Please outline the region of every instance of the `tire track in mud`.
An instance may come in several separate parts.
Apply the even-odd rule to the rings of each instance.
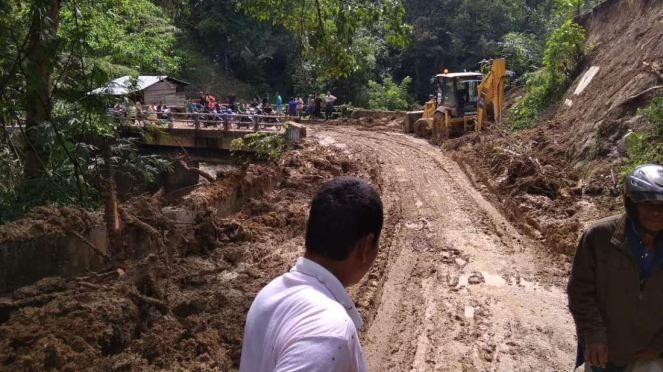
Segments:
[[[544,252],[544,247],[520,234],[471,184],[456,163],[425,141],[397,133],[366,132],[347,127],[324,127],[314,131],[313,136],[325,143],[343,148],[355,158],[376,154],[382,163],[383,199],[389,210],[400,207],[392,238],[382,249],[388,251],[380,298],[374,299],[374,315],[364,334],[363,346],[369,371],[548,371],[571,370],[575,355],[573,325],[566,308],[566,298],[562,284],[545,273],[550,259]]]

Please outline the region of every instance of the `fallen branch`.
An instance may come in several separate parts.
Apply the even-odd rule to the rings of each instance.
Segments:
[[[136,292],[129,292],[129,294],[133,300],[145,304],[152,306],[156,308],[165,315],[165,314],[169,314],[170,310],[168,306],[165,302],[155,298],[142,295]]]
[[[216,181],[216,178],[209,174],[203,171],[198,168],[192,167],[190,167],[181,159],[175,163],[181,166],[184,170],[188,171],[192,171],[197,173],[212,183]]]
[[[152,195],[152,199],[153,198],[157,199],[163,197],[165,190],[163,186],[161,187],[160,187],[158,191]]]
[[[496,145],[495,149],[501,151],[502,151],[515,156],[522,156],[522,154],[520,154],[514,151],[510,150],[497,146]]]
[[[663,89],[663,85],[658,85],[660,86],[655,86],[647,89],[630,97],[627,98],[623,101],[616,106],[618,107],[624,105],[637,99],[653,91]]]
[[[94,284],[87,282],[81,281],[77,283],[81,286],[94,290],[101,291],[107,288],[104,286]]]
[[[21,308],[25,307],[29,307],[42,306],[54,299],[59,294],[55,293],[56,294],[49,294],[41,295],[25,299],[17,300],[0,300],[0,310],[12,310]]]
[[[163,254],[162,261],[168,270],[168,274],[166,278],[166,298],[168,297],[168,293],[170,286],[170,269],[171,271],[170,261],[172,258],[165,244],[162,234],[155,228],[129,213],[123,208],[119,206],[119,210],[126,224],[134,225],[151,235],[157,241],[158,251],[160,258]]]
[[[103,258],[106,263],[110,263],[112,258],[103,252],[92,243],[84,237],[79,233],[75,231],[71,233],[83,242],[91,249],[96,253]]]

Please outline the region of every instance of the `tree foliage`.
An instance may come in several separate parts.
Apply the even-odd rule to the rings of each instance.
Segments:
[[[312,62],[320,78],[329,79],[341,76],[347,77],[355,68],[359,51],[356,44],[357,37],[364,31],[375,32],[392,46],[405,46],[408,27],[402,21],[405,11],[401,0],[380,0],[369,2],[350,0],[241,0],[238,7],[248,14],[260,20],[270,20],[275,24],[295,33],[302,55]]]
[[[412,81],[411,77],[405,77],[400,84],[396,84],[390,76],[384,79],[382,84],[380,84],[371,80],[368,83],[369,88],[368,93],[369,98],[368,102],[370,108],[374,109],[395,110],[405,110],[409,107],[410,97],[409,99],[408,88]]]
[[[585,33],[583,27],[568,20],[553,32],[546,44],[543,59],[543,68],[535,72],[526,75],[525,95],[517,99],[513,106],[508,110],[507,117],[513,130],[525,129],[532,126],[539,113],[561,98],[575,76],[578,65],[590,47],[584,43]]]
[[[273,133],[255,132],[240,138],[234,139],[231,143],[231,147],[245,151],[249,151],[254,152],[256,158],[263,160],[278,160],[285,149],[285,137],[284,133]]]
[[[0,187],[1,221],[19,216],[28,208],[37,205],[59,205],[75,203],[92,209],[100,204],[100,178],[108,172],[122,175],[123,180],[139,179],[138,184],[150,183],[159,172],[167,167],[167,162],[157,157],[140,155],[135,146],[113,138],[116,124],[106,115],[105,108],[113,104],[109,97],[90,96],[88,92],[120,74],[145,72],[166,73],[178,69],[178,60],[172,52],[177,30],[161,10],[148,0],[126,1],[122,0],[104,1],[19,0],[4,3],[0,10],[0,46],[4,48],[0,58],[0,143],[3,147],[0,168],[9,172],[11,176]]]
[[[510,32],[503,36],[503,40],[498,43],[501,52],[508,62],[510,69],[520,76],[537,69],[541,66],[543,55],[543,47],[541,42],[536,39],[535,35],[517,32]]]
[[[659,96],[654,98],[648,107],[643,110],[644,115],[651,124],[652,124],[654,133],[659,136],[663,136],[663,96]]]

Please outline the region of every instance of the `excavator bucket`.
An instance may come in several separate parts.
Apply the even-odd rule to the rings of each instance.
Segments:
[[[494,115],[496,123],[500,123],[502,119],[502,112],[501,110],[503,102],[504,82],[505,73],[506,73],[505,59],[495,59],[492,64],[492,68],[483,80],[479,86],[479,95],[477,113],[477,121],[476,130],[481,131],[483,122],[486,118],[487,114],[486,110],[492,103],[494,110]]]

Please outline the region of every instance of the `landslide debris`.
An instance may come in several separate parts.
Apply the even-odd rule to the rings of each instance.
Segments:
[[[284,154],[279,164],[248,166],[201,187],[174,205],[202,208],[190,230],[179,229],[162,211],[162,201],[155,202],[152,197],[141,197],[120,206],[124,211],[150,224],[162,234],[166,245],[173,248],[168,257],[155,253],[136,261],[127,260],[123,266],[77,278],[47,278],[31,286],[18,289],[6,299],[0,301],[0,370],[98,370],[121,371],[164,370],[227,371],[237,369],[239,361],[245,316],[257,291],[273,278],[288,270],[302,250],[305,221],[311,197],[320,185],[335,176],[350,175],[370,179],[379,190],[379,164],[373,159],[352,159],[339,148],[319,146],[311,142]],[[224,217],[217,212],[218,203],[228,197],[244,200],[236,213]],[[64,231],[86,227],[89,221],[56,226]],[[262,193],[247,195],[255,184],[268,188]],[[36,214],[30,216],[38,226],[52,226],[41,223]],[[75,213],[82,222],[87,215]],[[19,222],[29,231],[29,222]]]

